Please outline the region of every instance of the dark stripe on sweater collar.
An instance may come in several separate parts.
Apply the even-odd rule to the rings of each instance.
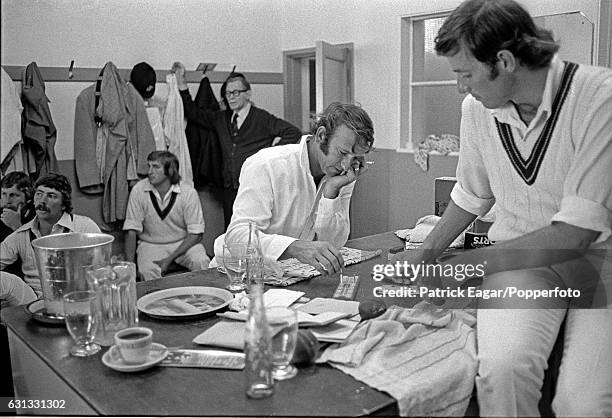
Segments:
[[[532,185],[535,181],[548,147],[562,107],[567,96],[574,75],[578,67],[576,63],[566,62],[560,85],[554,99],[551,112],[541,133],[538,138],[530,155],[527,160],[523,159],[515,143],[510,125],[502,122],[495,118],[496,127],[504,148],[512,164],[517,172],[527,185]]]
[[[149,195],[152,203],[155,210],[162,220],[167,216],[173,207],[176,201],[177,196],[177,192],[173,191],[169,202],[162,212],[156,197],[153,191],[149,191]]]

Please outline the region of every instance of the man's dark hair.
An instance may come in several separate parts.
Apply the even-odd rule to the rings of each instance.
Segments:
[[[225,84],[226,84],[232,81],[239,80],[241,81],[243,85],[246,90],[251,90],[251,86],[246,77],[244,74],[236,72],[235,72],[230,73],[230,74],[226,80]],[[224,96],[225,92],[223,92]]]
[[[372,147],[374,140],[374,130],[372,121],[368,114],[359,105],[333,102],[322,112],[318,115],[311,127],[311,134],[314,135],[317,131],[319,127],[324,127],[326,131],[326,135],[328,139],[332,137],[339,126],[344,125],[356,134],[356,144],[369,149]],[[329,147],[328,140],[321,144],[321,148],[326,155]]]
[[[501,50],[508,50],[525,66],[530,70],[546,67],[559,49],[559,45],[553,38],[552,32],[536,26],[532,18],[524,8],[513,0],[467,0],[457,7],[445,21],[439,31],[435,41],[435,49],[438,55],[455,55],[463,44],[478,61],[485,63],[494,69],[497,61],[497,53]]]
[[[181,179],[179,172],[179,162],[177,157],[173,153],[166,151],[153,151],[148,155],[147,160],[150,161],[156,161],[161,163],[164,169],[164,173],[169,179],[171,184],[178,184]]]
[[[40,186],[50,188],[56,190],[60,192],[62,196],[62,204],[66,213],[72,213],[73,209],[71,200],[71,196],[72,190],[69,180],[63,175],[55,173],[50,173],[38,179],[35,184],[35,190]]]
[[[31,180],[28,174],[20,171],[14,171],[7,174],[2,178],[1,185],[2,188],[10,188],[14,186],[25,195],[26,202],[30,202],[33,198],[34,190]]]

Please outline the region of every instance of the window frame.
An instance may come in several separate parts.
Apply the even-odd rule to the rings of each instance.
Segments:
[[[400,44],[401,52],[401,64],[400,73],[401,81],[400,104],[400,143],[397,152],[406,152],[413,153],[416,149],[415,138],[413,137],[414,115],[412,111],[413,107],[414,91],[415,88],[423,87],[456,86],[457,82],[456,79],[451,80],[431,81],[414,81],[414,70],[415,58],[418,59],[422,55],[417,56],[414,52],[414,38],[415,22],[422,22],[429,19],[444,18],[450,15],[453,9],[441,10],[443,11],[413,14],[401,17],[401,40]],[[424,60],[417,64],[424,66]],[[425,46],[423,39],[422,50]],[[454,155],[458,153],[451,153],[448,155]]]

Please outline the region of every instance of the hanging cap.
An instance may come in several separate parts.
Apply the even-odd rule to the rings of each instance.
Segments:
[[[140,63],[135,65],[130,74],[130,81],[143,98],[143,100],[152,97],[155,91],[156,77],[155,70],[150,65],[145,62]]]

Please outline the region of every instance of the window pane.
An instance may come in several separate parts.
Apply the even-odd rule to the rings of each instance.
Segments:
[[[414,20],[413,25],[412,50],[414,51],[413,56],[413,81],[432,81],[455,80],[455,75],[450,70],[445,58],[437,56],[434,48],[436,36],[446,17],[420,20]]]
[[[465,95],[459,94],[455,86],[423,86],[423,87],[413,87],[413,110],[412,114],[413,120],[412,138],[415,146],[418,146],[419,141],[428,135],[453,134],[459,136],[460,121],[461,115],[461,104]]]

